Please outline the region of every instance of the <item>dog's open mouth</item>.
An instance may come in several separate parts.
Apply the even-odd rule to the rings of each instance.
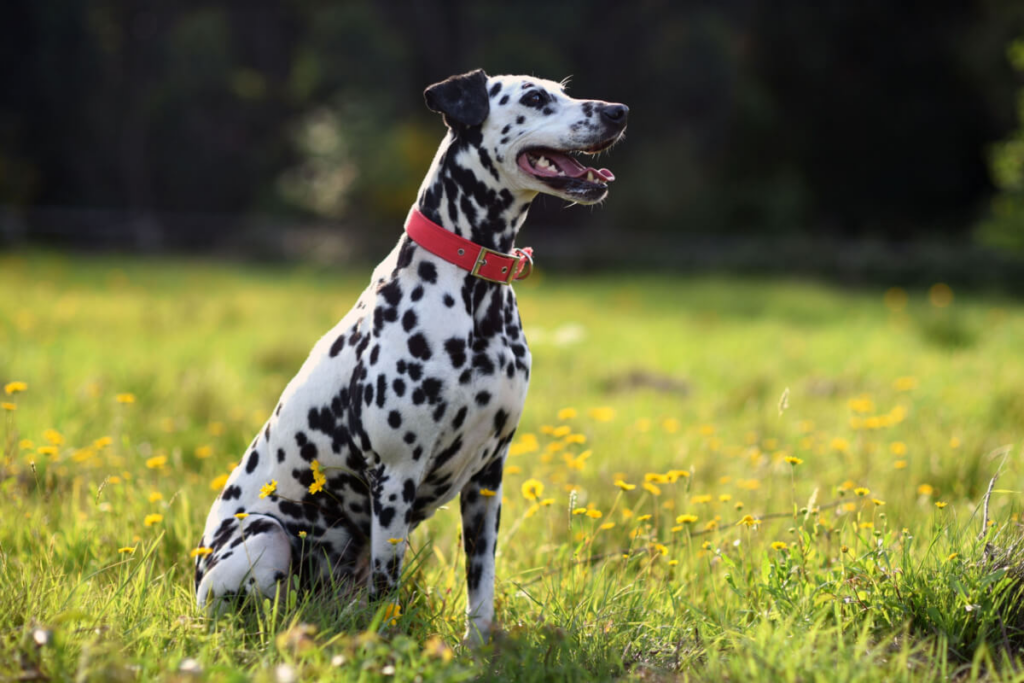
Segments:
[[[585,166],[569,153],[547,148],[530,148],[520,153],[517,160],[519,167],[525,172],[537,178],[556,191],[584,199],[602,196],[607,189],[609,183],[615,180],[615,175],[607,168],[597,169]],[[592,153],[600,150],[579,150]]]

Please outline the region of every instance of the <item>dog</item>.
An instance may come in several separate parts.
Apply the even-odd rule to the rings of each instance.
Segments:
[[[409,531],[459,494],[467,574],[467,640],[478,643],[488,639],[494,615],[495,554],[501,507],[503,464],[524,407],[532,361],[511,283],[532,271],[530,253],[512,248],[533,200],[540,192],[580,204],[601,203],[614,176],[609,170],[586,167],[572,153],[596,154],[617,142],[625,132],[629,109],[623,104],[570,98],[559,83],[525,76],[489,76],[480,69],[433,84],[423,92],[427,108],[442,115],[448,131],[423,182],[399,243],[378,267],[352,310],[318,341],[213,504],[196,552],[195,585],[199,608],[225,607],[226,599],[256,592],[271,598],[293,573],[309,584],[329,578],[357,586],[366,581],[371,599],[387,595],[398,587]]]

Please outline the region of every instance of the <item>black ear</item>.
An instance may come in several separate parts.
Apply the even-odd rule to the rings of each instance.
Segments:
[[[477,126],[483,123],[489,113],[489,100],[487,90],[487,76],[481,68],[468,73],[451,77],[443,81],[430,86],[424,92],[425,105],[432,111],[443,114],[446,125]]]

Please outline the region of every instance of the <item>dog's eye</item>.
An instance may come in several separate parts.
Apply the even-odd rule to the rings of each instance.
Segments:
[[[543,91],[537,90],[532,90],[523,96],[520,101],[521,104],[532,107],[539,107],[543,105],[547,102],[547,96]]]

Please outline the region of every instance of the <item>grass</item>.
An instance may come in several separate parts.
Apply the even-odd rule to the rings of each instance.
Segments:
[[[25,382],[28,389],[4,396],[0,474],[0,680],[462,680],[489,677],[512,680],[1023,680],[1018,531],[1024,410],[1024,307],[1015,301],[947,292],[847,291],[809,283],[626,275],[533,278],[516,287],[534,355],[533,384],[507,471],[498,560],[498,638],[481,653],[460,646],[465,602],[457,507],[453,504],[413,534],[398,619],[359,604],[338,604],[298,591],[213,621],[194,608],[190,556],[213,498],[211,482],[230,471],[315,340],[346,312],[369,275],[365,268],[341,273],[307,269],[27,254],[0,257],[0,383]],[[979,507],[991,477],[999,473],[984,537]]]

